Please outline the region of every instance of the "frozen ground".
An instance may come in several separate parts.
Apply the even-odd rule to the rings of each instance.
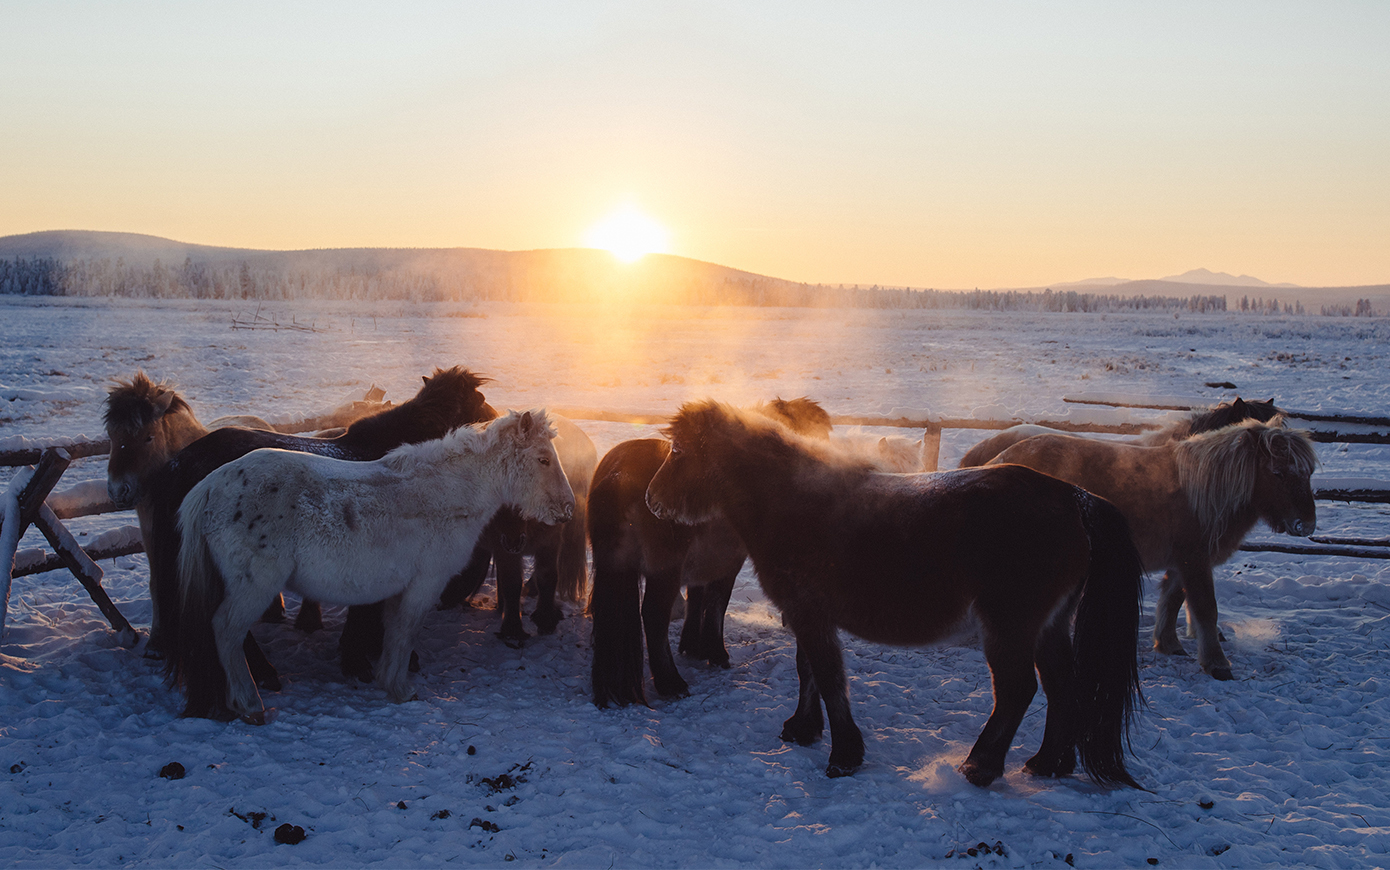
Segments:
[[[162,686],[155,664],[122,647],[72,576],[58,572],[15,580],[0,656],[0,862],[7,866],[501,865],[858,867],[1383,866],[1390,848],[1390,570],[1385,562],[1241,552],[1218,572],[1218,595],[1236,681],[1212,682],[1189,660],[1140,651],[1147,710],[1137,725],[1131,769],[1150,791],[1104,791],[1079,778],[1038,783],[1017,770],[1041,739],[1042,694],[1020,730],[1004,780],[977,790],[955,772],[990,710],[988,671],[974,646],[897,650],[845,638],[853,708],[867,741],[867,766],[851,779],[824,778],[827,745],[788,747],[776,738],[797,694],[791,640],[745,568],[726,630],[734,667],[717,671],[680,661],[693,695],[646,709],[598,710],[588,701],[588,620],[572,611],[556,633],[511,650],[496,639],[491,609],[435,613],[421,638],[420,701],[392,706],[378,688],[342,681],[335,662],[337,610],[328,611],[329,630],[304,637],[285,624],[255,630],[288,680],[266,727],[177,719],[181,699]],[[494,377],[486,393],[497,407],[562,406],[669,412],[683,399],[713,396],[737,402],[808,394],[839,415],[1057,416],[1088,414],[1060,397],[1083,391],[1274,398],[1284,407],[1384,414],[1390,409],[1390,321],[1297,318],[757,310],[523,309],[507,306],[261,306],[262,317],[313,324],[317,332],[232,330],[255,305],[3,299],[0,317],[0,445],[17,436],[38,440],[98,434],[106,384],[139,368],[177,383],[203,419],[236,412],[291,419],[332,405],[376,382],[400,402],[434,366],[461,363]],[[144,628],[150,615],[143,555],[103,563],[106,589],[131,621]],[[1319,445],[1325,473],[1390,478],[1387,448]],[[1320,504],[1319,530],[1382,537],[1389,531],[1385,507]],[[601,449],[654,428],[582,421]],[[132,513],[72,521],[79,535],[133,522]],[[104,476],[103,460],[76,462],[62,486]],[[942,466],[951,466],[977,435],[949,431]],[[304,827],[306,840],[277,846],[271,832],[282,822]],[[188,770],[179,781],[158,776],[171,761]]]

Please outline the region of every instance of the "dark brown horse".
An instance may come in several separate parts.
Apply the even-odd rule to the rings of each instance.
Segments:
[[[593,620],[592,696],[596,705],[646,703],[643,675],[643,635],[656,691],[663,697],[687,696],[689,688],[676,667],[668,639],[672,606],[684,585],[688,597],[678,651],[724,668],[731,662],[723,636],[724,617],[737,577],[748,554],[731,527],[720,519],[691,527],[655,517],[645,506],[647,484],[665,460],[670,445],[662,439],[638,439],[619,443],[606,454],[595,472],[589,503],[589,535],[593,550],[594,572],[590,610]],[[798,432],[825,440],[831,433],[830,417],[816,402],[803,398],[762,403],[754,410]]]
[[[1168,426],[1131,439],[1121,439],[1121,443],[1131,443],[1143,446],[1160,446],[1182,440],[1201,433],[1212,431],[1250,419],[1267,422],[1279,413],[1272,400],[1246,402],[1238,396],[1232,403],[1224,402],[1206,410],[1196,411]],[[1059,430],[1035,424],[1021,424],[1004,430],[976,444],[964,455],[958,467],[965,468],[982,466],[1013,444],[1038,434],[1058,434]]]
[[[478,388],[488,380],[460,367],[435,370],[412,400],[351,424],[343,435],[332,439],[309,438],[235,427],[216,430],[184,448],[149,479],[148,496],[151,507],[151,535],[147,542],[154,605],[169,631],[178,612],[177,563],[181,540],[177,522],[178,509],[187,493],[212,471],[257,449],[270,447],[351,460],[369,461],[379,459],[395,447],[437,439],[460,426],[496,417]],[[344,634],[348,635],[347,649],[361,648],[350,639],[357,632],[380,639],[381,605],[362,605],[350,608]],[[202,683],[190,687],[185,715],[205,716],[221,702],[222,692],[218,687]],[[248,632],[246,639],[246,655],[258,682],[273,688],[279,680]]]
[[[796,637],[800,703],[783,727],[782,738],[810,745],[823,733],[822,700],[833,738],[827,774],[840,777],[854,772],[863,761],[863,737],[852,719],[838,628],[874,642],[900,646],[928,644],[945,638],[974,616],[978,621],[993,683],[994,709],[960,771],[970,782],[983,787],[1003,773],[1006,753],[1035,692],[1039,674],[1048,700],[1042,747],[1024,766],[1029,773],[1046,776],[1070,775],[1077,761],[1098,782],[1137,786],[1124,765],[1126,727],[1139,696],[1135,640],[1143,575],[1123,515],[1106,501],[1062,481],[1016,466],[926,474],[885,474],[837,459],[826,447],[726,405],[703,401],[685,406],[666,429],[671,442],[669,456],[648,487],[647,502],[657,516],[695,524],[722,517],[735,529],[752,557],[760,584]]]
[[[188,403],[169,382],[154,382],[141,370],[129,381],[117,380],[109,390],[104,409],[104,424],[111,446],[108,462],[108,496],[117,509],[135,508],[146,550],[150,543],[151,510],[146,494],[148,480],[179,450],[219,427],[237,426],[273,431],[273,427],[262,418],[246,415],[218,417],[206,426],[199,421]],[[159,606],[154,606],[148,651],[156,654],[164,641]],[[153,584],[150,597],[155,598]]]
[[[1309,479],[1317,461],[1311,441],[1302,433],[1284,428],[1282,416],[1267,423],[1251,420],[1163,445],[1150,447],[1057,434],[1040,435],[1020,441],[997,456],[991,463],[1017,463],[1066,480],[1112,501],[1128,518],[1146,570],[1167,572],[1160,585],[1154,629],[1154,648],[1169,654],[1185,653],[1176,633],[1176,615],[1186,599],[1189,628],[1195,629],[1200,667],[1217,680],[1232,680],[1231,665],[1221,648],[1212,567],[1228,559],[1257,521],[1263,520],[1275,531],[1300,536],[1313,534],[1317,514]]]

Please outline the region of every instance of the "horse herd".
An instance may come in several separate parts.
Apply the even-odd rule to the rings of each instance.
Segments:
[[[465,603],[495,565],[502,640],[515,645],[527,637],[521,618],[524,557],[532,557],[536,628],[551,634],[563,614],[557,599],[584,603],[592,620],[592,699],[599,707],[647,702],[643,650],[658,695],[688,695],[667,638],[682,587],[687,591],[679,652],[729,668],[722,626],[734,583],[746,559],[795,638],[800,696],[781,738],[810,745],[831,727],[830,777],[852,774],[863,762],[864,742],[851,714],[838,630],[878,643],[916,647],[976,626],[992,678],[994,709],[960,771],[981,787],[1003,774],[1006,752],[1041,680],[1047,703],[1042,745],[1024,769],[1037,776],[1066,776],[1079,766],[1097,782],[1139,787],[1124,765],[1129,722],[1141,698],[1136,645],[1144,570],[1163,571],[1154,627],[1155,649],[1181,655],[1176,616],[1185,602],[1202,669],[1219,680],[1233,677],[1221,646],[1211,568],[1228,558],[1257,521],[1293,535],[1310,535],[1316,522],[1310,480],[1316,458],[1307,435],[1288,429],[1272,403],[1227,403],[1129,443],[1092,439],[1018,426],[976,445],[955,471],[922,470],[922,445],[903,438],[872,439],[833,432],[829,415],[810,399],[774,400],[744,410],[711,400],[685,404],[659,437],[621,442],[601,457],[578,425],[544,410],[498,414],[479,390],[489,380],[456,366],[432,372],[415,397],[311,438],[282,434],[258,418],[222,418],[206,429],[175,390],[140,373],[110,389],[104,416],[111,443],[107,491],[117,507],[136,509],[149,564],[153,615],[148,650],[186,694],[185,716],[265,722],[260,689],[279,691],[279,676],[248,630],[288,590],[304,598],[296,625],[308,631],[322,625],[318,602],[349,606],[338,645],[344,675],[376,680],[394,702],[409,700],[413,639],[430,609]]]

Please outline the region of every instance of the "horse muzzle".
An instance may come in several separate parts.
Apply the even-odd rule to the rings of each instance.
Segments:
[[[133,482],[126,480],[120,481],[108,481],[107,491],[109,499],[118,510],[125,510],[135,506],[137,499],[137,489]]]

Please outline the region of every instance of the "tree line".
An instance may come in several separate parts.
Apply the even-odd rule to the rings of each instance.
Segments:
[[[877,286],[870,287],[800,283],[742,273],[721,274],[668,264],[628,273],[563,268],[519,269],[422,268],[397,265],[379,266],[368,263],[295,265],[264,261],[197,262],[189,258],[179,265],[127,263],[123,258],[61,260],[39,257],[0,259],[0,295],[232,300],[338,300],[587,302],[609,297],[617,289],[635,300],[708,305],[1104,313],[1137,311],[1215,313],[1228,311],[1225,295],[1137,296],[1073,291],[958,291]],[[1282,312],[1278,300],[1242,298],[1235,311],[1264,314]],[[1324,306],[1322,314],[1370,316],[1369,300],[1360,300],[1354,311]],[[1302,304],[1281,306],[1284,313],[1303,313]]]

